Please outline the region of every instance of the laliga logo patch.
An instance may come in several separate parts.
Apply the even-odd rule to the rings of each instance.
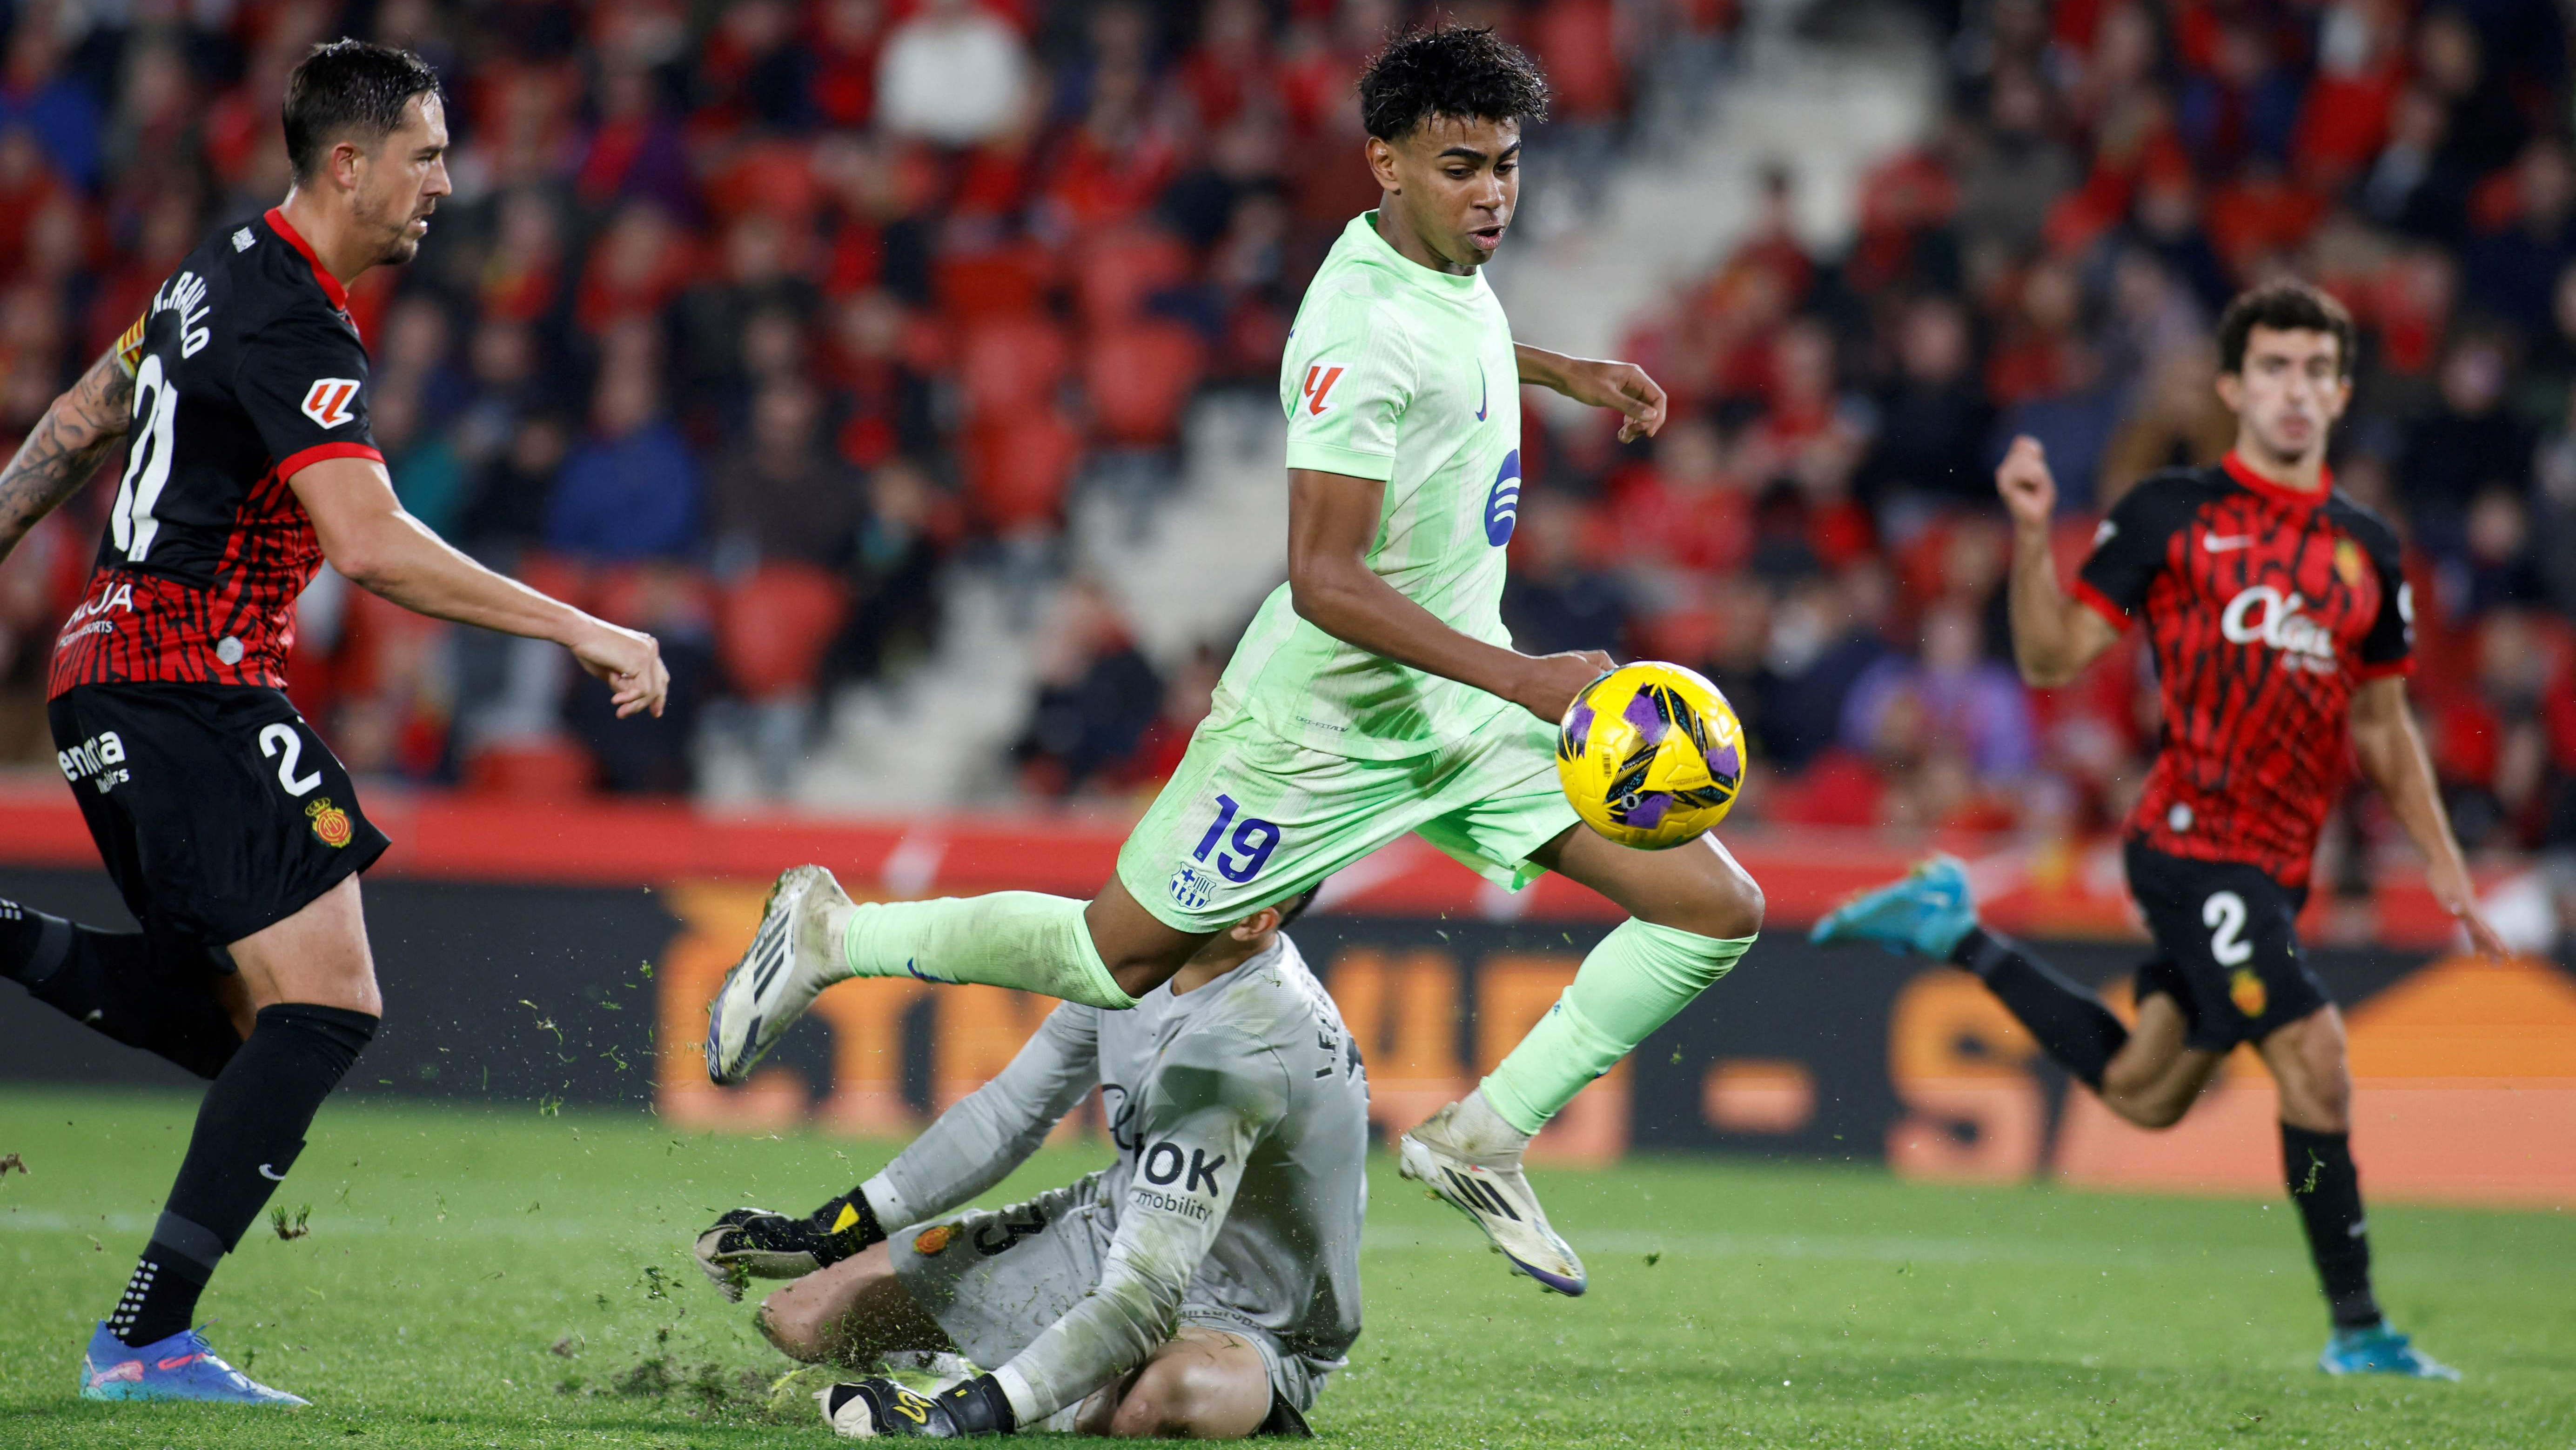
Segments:
[[[1507,453],[1499,469],[1485,508],[1485,528],[1490,546],[1501,547],[1507,543],[1515,531],[1518,499],[1522,480],[1521,453],[1516,449]]]
[[[348,813],[334,806],[329,798],[319,798],[305,806],[305,812],[310,820],[313,832],[322,843],[335,849],[345,847],[353,838],[353,829]]]
[[[1301,387],[1310,416],[1318,416],[1329,409],[1329,395],[1346,370],[1343,366],[1320,362],[1309,366]]]
[[[311,385],[300,406],[300,411],[324,429],[336,428],[348,422],[355,415],[348,409],[361,385],[357,380],[333,378],[318,379]]]
[[[957,1229],[952,1225],[941,1224],[925,1229],[915,1236],[912,1246],[915,1253],[924,1257],[936,1256],[945,1250],[957,1234]]]

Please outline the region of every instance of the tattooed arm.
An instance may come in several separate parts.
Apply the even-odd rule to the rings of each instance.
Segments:
[[[33,525],[85,484],[105,453],[128,431],[134,384],[113,350],[101,356],[70,390],[56,399],[32,430],[0,475],[0,560],[4,560]]]

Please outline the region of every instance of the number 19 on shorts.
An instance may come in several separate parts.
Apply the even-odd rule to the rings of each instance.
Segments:
[[[1216,796],[1217,813],[1192,852],[1192,861],[1212,866],[1225,880],[1240,885],[1251,882],[1264,867],[1283,838],[1279,826],[1266,820],[1241,816],[1239,803],[1226,794]],[[1214,896],[1214,884],[1199,866],[1185,863],[1175,872],[1169,887],[1176,902],[1191,911],[1203,909]]]

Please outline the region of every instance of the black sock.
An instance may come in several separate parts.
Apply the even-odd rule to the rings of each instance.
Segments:
[[[68,927],[68,922],[0,898],[0,976],[26,983],[39,981],[59,967],[67,942],[55,929],[58,925]]]
[[[201,960],[175,961],[140,934],[102,931],[0,900],[0,973],[24,982],[32,996],[114,1040],[154,1053],[203,1078],[216,1077],[242,1041],[230,1018],[207,985],[208,965]]]
[[[109,1330],[122,1342],[132,1347],[152,1344],[191,1327],[195,1307],[214,1265],[162,1241],[156,1228],[156,1237],[148,1244],[129,1279],[128,1285],[108,1321]]]
[[[222,1255],[236,1247],[304,1146],[303,1135],[321,1104],[371,1038],[379,1020],[371,1014],[292,1002],[260,1009],[254,1030],[205,1094],[189,1148],[136,1277],[145,1282],[134,1310],[118,1334],[128,1344],[147,1344],[185,1327],[200,1290]]]
[[[2019,1021],[2030,1030],[2044,1051],[2079,1080],[2098,1091],[2109,1060],[2127,1042],[2128,1030],[2093,993],[2072,982],[2010,940],[1974,926],[1955,948],[1949,960],[1977,975]]]
[[[2280,1125],[2285,1176],[2291,1199],[2299,1212],[2336,1329],[2366,1329],[2383,1322],[2370,1282],[2370,1256],[2356,1168],[2349,1150],[2348,1134],[2314,1132],[2284,1123]]]

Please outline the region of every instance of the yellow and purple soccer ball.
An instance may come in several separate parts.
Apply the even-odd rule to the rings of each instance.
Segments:
[[[1578,695],[1561,723],[1556,765],[1564,793],[1583,820],[1604,837],[1631,847],[1661,850],[1695,840],[1722,820],[1734,803],[1742,782],[1746,755],[1742,724],[1722,693],[1708,679],[1686,668],[1664,662],[1636,662],[1608,672]]]

